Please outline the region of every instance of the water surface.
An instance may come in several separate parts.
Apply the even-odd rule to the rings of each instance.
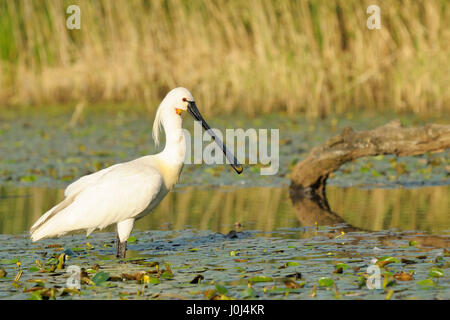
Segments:
[[[289,174],[294,165],[305,157],[311,148],[325,141],[348,125],[356,129],[370,129],[392,120],[393,116],[353,115],[310,121],[300,117],[269,115],[252,119],[230,116],[209,119],[211,126],[219,128],[278,128],[280,132],[280,172],[273,176],[259,176],[260,165],[245,165],[244,174],[237,175],[227,166],[186,165],[178,185],[151,214],[138,221],[129,242],[128,260],[118,261],[114,256],[114,227],[95,232],[88,238],[82,233],[31,243],[28,232],[30,226],[46,211],[62,199],[65,186],[79,177],[111,165],[158,151],[151,141],[151,117],[134,108],[88,108],[77,127],[69,127],[72,109],[55,107],[41,112],[26,107],[0,113],[0,298],[13,299],[47,298],[68,299],[226,299],[385,299],[448,299],[450,290],[448,271],[449,264],[450,196],[450,151],[413,157],[380,156],[360,159],[345,165],[329,177],[325,203],[289,198]],[[390,259],[388,264],[381,267],[382,289],[369,290],[365,282],[374,259]],[[84,268],[89,278],[82,285],[80,291],[65,291],[69,266]],[[406,116],[401,119],[406,125],[422,125],[422,119]],[[133,275],[145,272],[148,281]],[[192,123],[186,121],[186,127],[192,129]]]
[[[287,232],[289,228],[310,227],[320,220],[325,225],[335,225],[335,220],[323,221],[312,212],[298,212],[289,197],[289,190],[285,187],[250,187],[242,188],[220,187],[211,188],[191,187],[181,187],[170,193],[152,213],[137,221],[136,230],[181,230],[186,229],[209,230],[226,234],[240,224],[242,230],[252,230],[271,233],[275,232],[284,233],[286,237],[302,237],[302,232]],[[362,230],[371,231],[391,230],[412,231],[422,231],[431,234],[448,234],[450,230],[450,186],[428,187],[419,188],[373,189],[350,188],[330,186],[326,190],[331,211],[345,223]],[[20,234],[28,231],[32,224],[45,212],[64,198],[64,189],[38,187],[16,187],[0,186],[0,234]]]

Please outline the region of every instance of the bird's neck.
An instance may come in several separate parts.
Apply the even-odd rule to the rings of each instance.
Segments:
[[[165,182],[166,188],[170,190],[178,181],[184,163],[186,151],[186,146],[185,137],[180,125],[179,127],[173,127],[166,129],[166,125],[165,127],[166,142],[164,150],[158,154],[160,169],[163,173],[163,177]]]
[[[183,163],[185,159],[186,150],[186,146],[185,137],[182,129],[181,124],[178,126],[164,126],[166,141],[164,150],[161,152],[161,156],[170,164],[179,165]]]

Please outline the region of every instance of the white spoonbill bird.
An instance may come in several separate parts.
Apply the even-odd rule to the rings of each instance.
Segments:
[[[157,110],[153,126],[153,137],[156,145],[159,145],[159,130],[162,125],[166,136],[166,144],[164,150],[158,154],[145,156],[131,161],[114,165],[94,173],[82,177],[71,184],[65,189],[65,199],[40,217],[31,228],[31,239],[35,241],[46,238],[60,236],[72,231],[81,230],[86,230],[87,235],[97,229],[102,229],[113,224],[117,224],[117,258],[124,258],[126,254],[126,244],[134,225],[135,220],[141,218],[152,211],[175,185],[179,178],[185,157],[186,145],[185,139],[182,129],[182,111],[188,111],[197,121],[201,121],[203,128],[209,132],[222,149],[235,171],[240,174],[243,169],[234,156],[219,139],[210,128],[200,113],[191,94],[187,89],[180,87],[174,89],[167,94]]]

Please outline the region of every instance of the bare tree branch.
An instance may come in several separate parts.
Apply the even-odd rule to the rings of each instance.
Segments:
[[[312,149],[306,159],[300,162],[294,167],[291,178],[291,190],[295,190],[296,193],[301,192],[306,196],[313,195],[324,197],[325,184],[329,174],[336,170],[345,163],[361,157],[392,154],[399,156],[410,156],[422,154],[429,152],[442,152],[450,147],[450,125],[431,124],[420,127],[404,128],[399,121],[395,120],[385,125],[372,130],[356,132],[349,127],[345,128],[340,135],[333,137],[321,146]]]

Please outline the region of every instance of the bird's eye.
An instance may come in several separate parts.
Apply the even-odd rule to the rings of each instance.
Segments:
[[[185,102],[187,101],[187,98],[183,98],[182,101]]]

